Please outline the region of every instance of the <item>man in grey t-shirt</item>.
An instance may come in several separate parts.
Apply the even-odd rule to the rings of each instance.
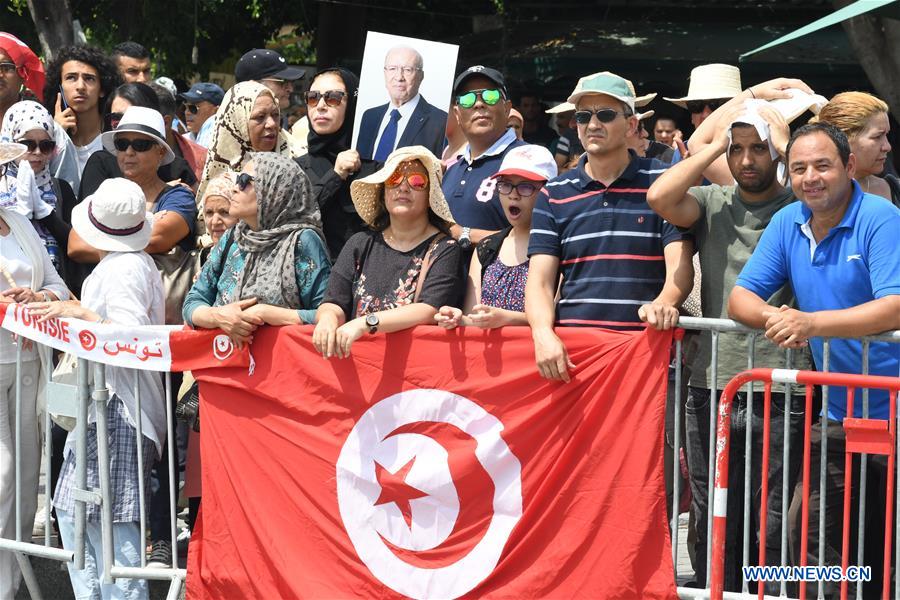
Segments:
[[[646,198],[653,209],[674,225],[694,230],[702,273],[700,294],[703,318],[727,318],[727,296],[774,213],[797,198],[777,181],[777,173],[790,131],[782,116],[763,101],[734,100],[710,115],[717,120],[713,142],[668,170],[651,186]],[[695,569],[698,583],[705,583],[710,453],[709,442],[710,398],[717,398],[719,392],[734,375],[748,368],[749,347],[746,334],[720,334],[718,342],[718,368],[713,382],[711,362],[713,345],[710,332],[702,332],[698,352],[688,359],[691,369],[686,416],[686,443],[692,494],[692,509],[698,529],[695,547]],[[761,483],[760,473],[764,404],[762,391],[754,391],[751,416],[746,393],[738,393],[732,415],[732,445],[729,481],[725,584],[727,590],[740,591],[741,582],[744,440],[749,420],[753,440],[751,486],[751,532],[757,532]],[[772,398],[766,561],[770,564],[779,564],[781,552],[784,390],[779,388]],[[694,186],[705,170],[724,153],[736,186]],[[792,448],[802,448],[804,400],[800,389],[791,399],[790,435]],[[783,351],[759,336],[754,355],[756,365],[778,368],[786,364]],[[792,490],[799,470],[800,451],[790,454],[787,489]],[[792,290],[783,287],[768,301],[777,306],[793,303]],[[794,367],[811,369],[808,349],[794,353]],[[758,556],[759,535],[752,533],[750,557]]]

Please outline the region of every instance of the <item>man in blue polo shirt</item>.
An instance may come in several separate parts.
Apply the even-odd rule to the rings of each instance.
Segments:
[[[513,129],[506,126],[511,105],[502,74],[494,69],[478,65],[469,68],[458,76],[453,84],[454,100],[453,112],[467,141],[460,159],[449,168],[444,176],[442,189],[458,226],[452,231],[465,249],[490,234],[509,226],[495,191],[496,180],[491,177],[498,171],[507,150],[526,144],[517,138]]]
[[[775,214],[739,277],[729,299],[728,315],[752,327],[766,329],[766,338],[783,347],[800,347],[809,341],[817,367],[823,370],[823,337],[838,336],[857,337],[900,328],[900,252],[896,251],[900,226],[900,211],[884,198],[865,193],[853,179],[856,164],[846,136],[830,124],[818,123],[798,128],[787,147],[787,162],[793,190],[802,203],[792,203]],[[845,457],[843,419],[848,415],[846,389],[831,387],[824,422],[811,427],[812,456],[820,457],[822,438],[827,436],[827,463],[829,498],[842,497]],[[860,374],[863,359],[860,341],[834,338],[830,345],[829,371]],[[896,377],[900,371],[900,344],[872,342],[869,347],[869,374]],[[825,565],[841,564],[842,511],[832,504],[825,514]],[[818,564],[819,468],[812,468],[810,488],[809,551],[807,564]],[[799,309],[769,306],[764,300],[786,283],[791,283]],[[869,416],[883,420],[889,417],[888,395],[883,391],[869,391]],[[863,416],[862,395],[858,389],[854,397],[854,416]],[[794,544],[796,560],[800,544]],[[878,468],[875,459],[869,465]]]
[[[526,312],[532,331],[539,371],[543,377],[569,381],[568,368],[573,367],[562,342],[553,330],[554,324],[608,327],[618,329],[639,329],[643,320],[662,330],[677,325],[678,309],[693,285],[692,240],[661,218],[647,205],[646,194],[651,183],[668,165],[629,152],[626,136],[639,126],[634,113],[634,95],[625,79],[606,71],[582,79],[568,101],[576,106],[577,132],[586,152],[575,168],[548,182],[539,195],[533,214],[529,253],[529,274],[526,286]],[[564,277],[558,304],[553,306],[560,274]]]

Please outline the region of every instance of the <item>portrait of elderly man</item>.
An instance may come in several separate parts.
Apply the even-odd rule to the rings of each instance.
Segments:
[[[402,46],[391,48],[385,56],[384,69],[385,85],[390,102],[365,110],[361,120],[357,148],[361,158],[382,161],[396,148],[418,145],[424,146],[437,156],[441,153],[445,132],[447,113],[429,104],[418,91],[425,75],[422,55],[413,48]]]

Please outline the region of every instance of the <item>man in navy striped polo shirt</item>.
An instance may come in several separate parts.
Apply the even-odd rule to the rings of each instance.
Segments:
[[[568,368],[572,368],[565,347],[553,329],[555,323],[564,326],[596,326],[623,330],[640,329],[642,320],[661,330],[676,326],[679,307],[693,286],[692,239],[658,216],[646,203],[646,193],[655,178],[669,166],[654,159],[641,158],[629,151],[625,137],[639,125],[634,114],[634,95],[622,77],[606,72],[582,80],[567,101],[576,105],[577,132],[586,152],[575,168],[548,182],[538,198],[533,214],[529,251],[530,263],[526,294],[526,311],[532,331],[539,370],[545,378],[569,381]],[[560,273],[564,277],[559,302],[554,308],[554,298]]]

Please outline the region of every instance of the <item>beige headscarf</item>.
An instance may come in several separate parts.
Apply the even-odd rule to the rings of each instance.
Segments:
[[[254,104],[259,96],[265,94],[270,96],[278,104],[272,92],[265,86],[254,81],[240,82],[227,91],[214,117],[215,121],[214,130],[197,196],[203,198],[208,184],[214,177],[228,170],[239,172],[253,151],[249,136],[249,120]],[[301,152],[295,149],[293,140],[284,130],[280,130],[274,152],[287,157],[297,157]]]

